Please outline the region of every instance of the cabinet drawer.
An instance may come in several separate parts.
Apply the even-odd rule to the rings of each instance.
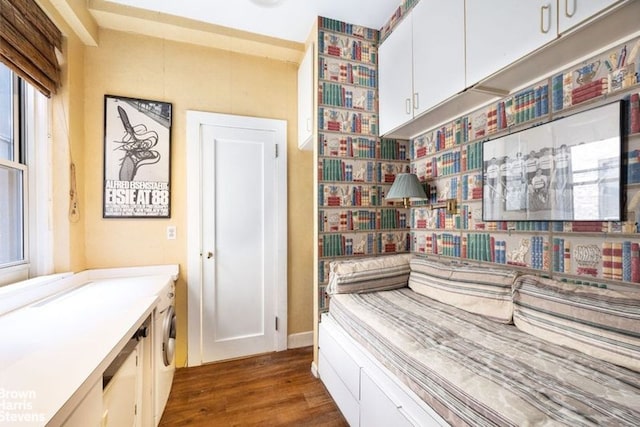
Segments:
[[[403,413],[403,409],[401,405],[394,403],[392,399],[373,381],[367,373],[363,370],[361,374],[361,382],[360,419],[362,427],[378,426],[383,427],[388,426],[401,427],[414,425]]]
[[[320,323],[319,346],[319,351],[324,355],[325,359],[333,368],[353,397],[358,400],[360,396],[360,370],[361,366],[356,361],[343,347],[339,342],[340,337],[336,337],[334,332],[330,331]],[[319,371],[322,372],[322,362],[319,366]]]
[[[326,358],[323,352],[319,351],[319,374],[321,379],[324,384],[350,426],[359,426],[359,406],[358,399],[352,395],[331,364]]]

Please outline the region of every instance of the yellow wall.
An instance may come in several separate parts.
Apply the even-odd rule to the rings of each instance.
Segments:
[[[54,245],[53,260],[55,272],[80,271],[86,268],[84,247],[85,237],[85,229],[82,215],[72,222],[69,217],[69,197],[71,185],[70,174],[70,164],[74,162],[77,186],[80,191],[84,177],[84,76],[84,44],[49,0],[36,0],[40,6],[63,34],[63,59],[61,65],[61,85],[56,94],[52,96],[50,104],[51,122],[50,127],[52,160],[52,213],[50,225],[53,231]],[[77,195],[80,206],[84,206],[84,194],[81,190]]]
[[[84,245],[85,237],[85,229],[83,219],[84,194],[82,190],[84,174],[84,102],[84,47],[80,41],[75,38],[67,38],[65,52],[66,56],[63,71],[63,84],[56,96],[52,97],[53,161],[54,166],[53,173],[54,226],[53,231],[55,244],[54,257],[54,264],[56,271],[80,271],[86,268]],[[71,180],[71,161],[75,166],[75,177],[80,216],[71,220],[69,216]]]
[[[288,334],[311,331],[313,327],[312,260],[312,153],[297,150],[297,64],[290,63],[115,31],[100,30],[98,47],[84,47],[84,99],[73,99],[71,104],[84,102],[83,181],[80,190],[83,196],[84,252],[87,268],[97,268],[154,264],[179,263],[181,272],[177,285],[178,342],[177,349],[177,364],[182,367],[186,362],[187,303],[186,286],[186,230],[186,109],[288,120],[289,253]],[[105,94],[172,102],[173,106],[171,177],[172,181],[171,218],[150,220],[102,219],[103,143],[103,103]],[[177,240],[166,240],[166,228],[169,224],[177,226]]]

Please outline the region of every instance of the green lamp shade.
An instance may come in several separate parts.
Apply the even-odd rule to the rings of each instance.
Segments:
[[[426,199],[427,197],[423,188],[415,174],[403,173],[399,173],[396,177],[394,182],[386,196],[386,200],[404,200],[406,206],[409,199]]]

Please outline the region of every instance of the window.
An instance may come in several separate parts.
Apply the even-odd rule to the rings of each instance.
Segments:
[[[24,244],[25,238],[24,221],[25,181],[27,173],[27,169],[23,159],[23,135],[21,123],[20,104],[20,81],[6,66],[0,66],[0,73],[0,267],[25,262]]]
[[[34,275],[47,273],[50,268],[50,233],[40,233],[42,221],[46,222],[50,211],[47,188],[38,188],[38,179],[46,178],[50,177],[49,153],[46,135],[47,121],[47,101],[45,97],[0,62],[0,285],[27,278]],[[43,258],[47,261],[44,269],[37,265]],[[43,252],[48,254],[49,258],[43,257]],[[29,206],[43,209],[29,209]]]

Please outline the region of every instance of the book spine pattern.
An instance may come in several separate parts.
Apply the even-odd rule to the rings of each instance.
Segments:
[[[329,300],[324,288],[329,278],[329,264],[335,259],[406,252],[411,251],[410,211],[399,207],[396,202],[386,201],[385,195],[398,174],[409,171],[410,147],[408,141],[378,137],[377,61],[378,31],[319,16],[318,20],[317,59],[318,70],[317,91],[318,112],[317,123],[317,195],[318,209],[317,213],[318,233],[317,239],[319,310],[326,310]]]

